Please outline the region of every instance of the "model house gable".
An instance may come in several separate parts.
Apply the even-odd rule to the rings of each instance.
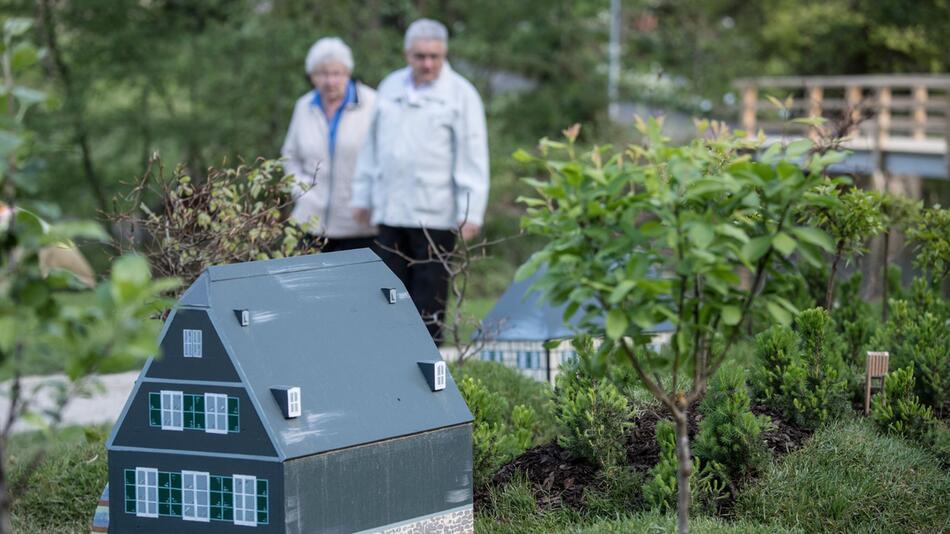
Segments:
[[[147,371],[147,377],[157,379],[191,380],[225,382],[239,382],[240,378],[226,350],[222,339],[206,309],[186,308],[177,308],[169,319],[169,324],[160,343],[160,355],[153,360]]]

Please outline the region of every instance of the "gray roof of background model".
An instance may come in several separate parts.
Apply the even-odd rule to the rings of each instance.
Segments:
[[[578,312],[566,324],[562,317],[568,304],[554,305],[544,300],[540,292],[531,287],[546,269],[543,265],[532,276],[520,281],[513,281],[495,305],[481,322],[481,326],[477,335],[486,340],[499,341],[542,341],[572,338],[576,333],[582,313]],[[656,326],[653,332],[658,333],[672,331],[672,325],[667,321]]]
[[[369,249],[357,250],[209,267],[182,296],[178,305],[193,308],[206,308],[257,408],[281,458],[299,457],[470,422],[473,418],[450,375],[445,390],[432,393],[416,362],[442,359],[404,286],[383,262]],[[269,389],[275,386],[301,386],[302,416],[285,420]],[[250,326],[242,327],[234,311],[246,309],[250,312]],[[381,288],[396,288],[396,304],[390,304]]]

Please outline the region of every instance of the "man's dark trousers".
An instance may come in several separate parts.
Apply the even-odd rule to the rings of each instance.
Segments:
[[[456,232],[451,230],[428,230],[380,225],[377,240],[379,246],[378,252],[386,264],[400,279],[406,287],[435,342],[439,344],[442,340],[442,325],[444,321],[448,287],[448,273],[442,263],[435,259],[435,254],[430,254],[430,243],[426,236],[426,231],[434,244],[441,251],[451,251],[455,246]],[[421,262],[410,266],[408,258]]]

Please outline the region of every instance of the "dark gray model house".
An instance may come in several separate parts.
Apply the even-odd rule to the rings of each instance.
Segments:
[[[166,321],[160,339],[161,355],[147,362],[108,441],[110,532],[197,533],[257,531],[270,533],[431,532],[472,532],[472,417],[403,285],[373,252],[363,249],[208,268],[188,289]]]

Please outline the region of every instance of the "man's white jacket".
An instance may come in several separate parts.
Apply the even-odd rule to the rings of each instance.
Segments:
[[[383,80],[378,89],[375,111],[352,183],[351,205],[355,208],[371,209],[373,224],[411,228],[456,229],[464,221],[482,225],[486,207],[489,185],[489,164],[486,125],[483,105],[475,88],[446,63],[437,79],[430,88],[410,96],[409,67],[393,72]]]

